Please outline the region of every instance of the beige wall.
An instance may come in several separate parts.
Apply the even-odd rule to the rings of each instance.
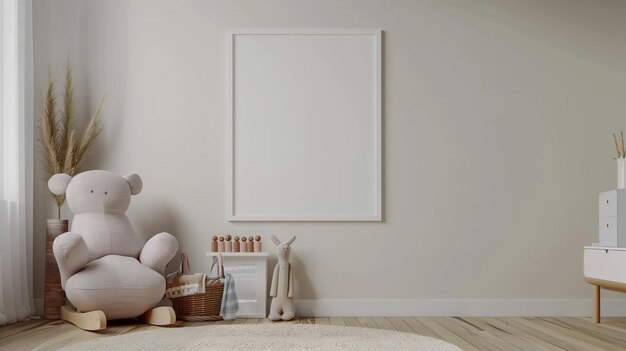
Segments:
[[[39,100],[47,79],[47,64],[59,72],[69,51],[75,65],[79,111],[93,111],[102,95],[107,94],[103,112],[105,129],[96,146],[89,166],[123,173],[138,172],[144,179],[144,192],[132,200],[130,214],[141,229],[151,234],[164,230],[175,234],[191,258],[192,270],[205,269],[209,235],[223,233],[277,235],[284,238],[295,234],[294,260],[298,281],[296,296],[306,299],[501,299],[583,299],[591,293],[582,278],[582,246],[597,240],[597,193],[616,186],[611,131],[626,129],[626,2],[614,1],[275,1],[102,1],[35,0],[35,82]],[[380,223],[233,223],[226,221],[226,71],[225,32],[228,27],[378,27],[384,29],[384,222]],[[42,296],[43,220],[53,214],[42,182],[36,183],[36,296]],[[273,252],[273,244],[266,240],[265,247]]]

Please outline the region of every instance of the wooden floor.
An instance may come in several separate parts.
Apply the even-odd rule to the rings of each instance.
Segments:
[[[408,333],[415,333],[435,337],[457,345],[465,351],[488,350],[513,350],[517,351],[540,350],[596,351],[614,350],[619,351],[626,350],[626,317],[603,318],[603,324],[598,325],[593,323],[590,318],[532,318],[438,317],[434,318],[408,317],[326,317],[306,318],[302,317],[286,323],[317,324],[349,326],[395,330]],[[63,321],[34,320],[0,327],[0,350],[53,350],[75,343],[92,339],[158,328],[131,321],[119,321],[111,322],[105,331],[96,333],[83,331]],[[244,324],[273,323],[265,319],[238,319],[233,321],[205,322],[200,323],[178,322],[176,327],[218,324]]]

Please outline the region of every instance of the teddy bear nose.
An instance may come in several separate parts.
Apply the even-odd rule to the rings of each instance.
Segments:
[[[105,195],[109,193],[105,191],[104,193]]]

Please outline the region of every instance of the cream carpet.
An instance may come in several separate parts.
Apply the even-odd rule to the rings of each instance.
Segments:
[[[335,326],[311,325],[277,323],[275,324],[243,325],[213,325],[194,327],[164,328],[109,337],[104,337],[70,346],[62,350],[92,350],[96,351],[129,350],[137,351],[172,350],[176,351],[199,350],[225,350],[230,351],[247,350],[401,350],[424,351],[461,351],[457,346],[430,337],[385,330]]]

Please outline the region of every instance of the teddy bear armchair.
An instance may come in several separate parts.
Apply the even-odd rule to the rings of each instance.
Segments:
[[[74,214],[71,231],[58,236],[53,244],[53,251],[59,267],[62,285],[68,299],[77,311],[67,306],[62,307],[61,317],[86,330],[97,330],[105,328],[107,319],[133,318],[141,316],[149,323],[159,325],[175,323],[175,315],[171,307],[153,307],[162,299],[165,289],[165,267],[178,250],[178,241],[169,233],[159,233],[145,242],[134,230],[125,213],[129,205],[131,196],[140,193],[142,186],[141,178],[135,174],[123,177],[104,171],[88,171],[72,177],[65,174],[57,174],[50,179],[49,188],[56,195],[66,194],[68,205]]]

